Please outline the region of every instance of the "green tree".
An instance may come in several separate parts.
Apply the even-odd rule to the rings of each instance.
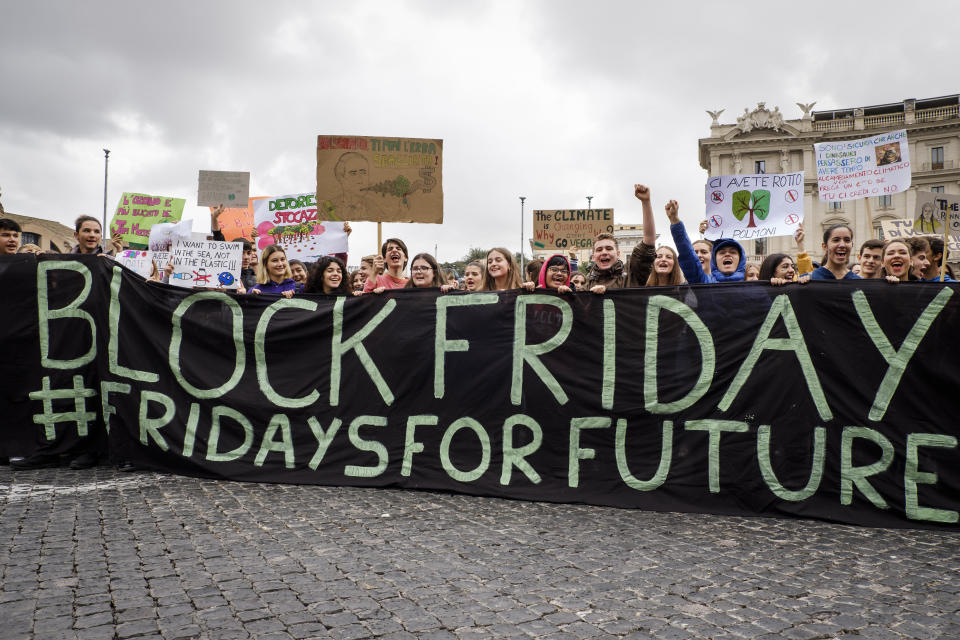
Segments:
[[[770,209],[770,192],[767,190],[756,190],[751,192],[746,190],[740,190],[733,193],[732,206],[732,213],[741,222],[748,213],[749,215],[748,229],[756,226],[755,217],[761,220],[765,220],[769,213]]]

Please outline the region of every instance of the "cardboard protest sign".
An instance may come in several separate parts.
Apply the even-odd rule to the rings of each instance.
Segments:
[[[258,199],[253,204],[254,226],[258,232],[257,248],[261,250],[271,244],[279,244],[284,248],[288,258],[295,258],[308,261],[315,261],[322,256],[348,252],[347,234],[343,230],[343,223],[318,220],[318,209],[314,193],[302,193],[270,198]]]
[[[254,201],[265,198],[263,196],[257,196],[248,198],[246,207],[225,207],[218,219],[220,229],[226,240],[231,240],[242,237],[252,241],[252,230],[254,229],[253,206]],[[211,214],[215,207],[210,207]]]
[[[911,186],[911,164],[906,130],[900,130],[857,140],[819,143],[814,145],[817,158],[817,170],[819,199],[823,201],[843,201],[902,192]]]
[[[177,240],[173,246],[170,258],[174,266],[174,271],[170,277],[170,284],[182,287],[196,287],[238,289],[242,260],[242,243],[205,240]]]
[[[713,176],[708,179],[705,188],[706,214],[708,225],[705,237],[711,240],[726,238],[743,240],[793,234],[799,223],[803,221],[803,171],[785,174],[760,174]]]
[[[198,180],[198,206],[205,206],[234,205],[247,203],[249,196],[249,186],[250,172],[237,172],[200,170]]]
[[[442,162],[442,140],[319,135],[317,149],[317,181],[316,198],[320,220],[443,223]]]
[[[122,236],[124,243],[135,248],[146,248],[151,228],[153,224],[180,221],[185,204],[185,199],[149,195],[145,194],[124,192],[121,197],[110,223],[111,236]]]
[[[915,227],[915,221],[911,219],[882,220],[881,223],[884,240],[903,239],[916,236],[942,235],[942,226],[939,234],[918,231]],[[960,252],[960,240],[955,237],[948,237],[947,245],[950,253]]]
[[[188,219],[177,223],[162,223],[154,225],[149,236],[149,250],[156,252],[169,252],[176,241],[190,239],[192,232],[192,219]]]
[[[614,209],[575,209],[573,210],[533,210],[533,248],[540,249],[574,250],[581,249],[592,249],[595,237],[602,232],[613,233]]]
[[[115,256],[115,261],[134,271],[145,278],[151,277],[152,269],[152,265],[153,257],[152,252],[145,250],[123,250]]]
[[[941,193],[917,191],[917,197],[914,224],[914,230],[920,233],[941,235],[945,232],[951,236],[960,236],[960,195]]]

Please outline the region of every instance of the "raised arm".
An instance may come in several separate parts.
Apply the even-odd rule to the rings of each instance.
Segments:
[[[665,207],[667,217],[671,224],[670,228],[677,250],[680,267],[688,283],[695,284],[710,282],[703,270],[698,257],[694,251],[690,240],[683,224],[679,219],[678,204],[675,200],[670,200]]]
[[[641,201],[643,218],[643,243],[650,247],[655,247],[656,239],[654,216],[650,197],[651,195],[649,187],[641,184],[635,184],[635,197]]]

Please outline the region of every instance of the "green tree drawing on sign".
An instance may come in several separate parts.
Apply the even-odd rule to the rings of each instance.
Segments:
[[[745,190],[734,192],[732,202],[732,210],[733,214],[738,220],[742,221],[745,215],[749,213],[749,222],[747,228],[756,227],[754,217],[764,221],[770,212],[770,192],[767,190],[757,190],[752,192]]]

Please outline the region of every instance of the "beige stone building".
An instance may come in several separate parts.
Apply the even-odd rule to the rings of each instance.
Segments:
[[[74,230],[60,223],[28,216],[4,212],[3,216],[16,221],[22,229],[21,244],[36,244],[44,251],[52,251],[56,253],[69,253],[75,244]]]
[[[816,260],[819,256],[823,230],[832,224],[842,222],[852,226],[856,248],[869,237],[882,239],[882,221],[914,216],[917,190],[960,193],[960,116],[957,95],[925,99],[909,99],[889,104],[824,111],[813,111],[815,103],[795,105],[802,114],[798,119],[786,120],[778,107],[769,109],[761,102],[752,111],[746,108],[733,125],[719,122],[722,111],[706,112],[713,117],[709,138],[699,139],[699,162],[710,176],[736,174],[804,172],[804,225],[807,249]],[[818,199],[814,143],[838,140],[852,140],[896,129],[907,129],[912,169],[912,187],[905,192],[853,201],[827,203]],[[771,253],[782,252],[795,255],[796,248],[792,237],[776,237],[744,242],[750,260],[759,261]]]

